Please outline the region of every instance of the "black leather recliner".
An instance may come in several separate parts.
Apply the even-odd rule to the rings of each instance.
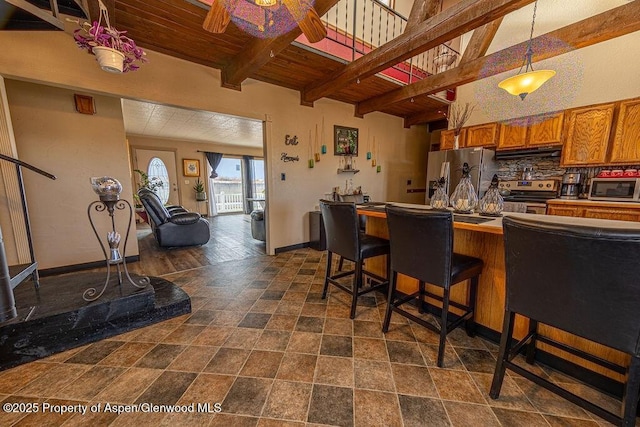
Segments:
[[[187,211],[183,208],[178,206],[165,207],[155,193],[146,189],[141,189],[138,193],[141,202],[147,212],[154,235],[160,247],[169,247],[203,245],[208,242],[210,237],[209,222],[197,213]]]

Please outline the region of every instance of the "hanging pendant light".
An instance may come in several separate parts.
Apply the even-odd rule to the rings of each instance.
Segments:
[[[533,53],[532,46],[532,42],[537,6],[537,0],[534,5],[534,10],[530,37],[524,59],[524,61],[517,75],[506,79],[500,82],[498,86],[513,95],[517,95],[523,100],[530,93],[535,91],[556,74],[554,70],[534,70],[532,64],[532,57]],[[525,67],[525,72],[521,74],[522,67]]]

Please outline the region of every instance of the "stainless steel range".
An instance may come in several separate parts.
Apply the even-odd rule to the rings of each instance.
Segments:
[[[503,181],[499,183],[499,189],[505,202],[514,202],[526,204],[526,213],[546,214],[546,201],[558,197],[559,180],[549,179],[546,180],[510,181]]]

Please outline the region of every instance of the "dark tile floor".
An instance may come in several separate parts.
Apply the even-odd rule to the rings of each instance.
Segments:
[[[0,425],[129,426],[151,425],[268,426],[338,425],[345,426],[587,426],[607,425],[602,420],[511,373],[506,376],[500,399],[492,400],[488,395],[497,347],[479,338],[469,338],[461,330],[450,334],[444,369],[436,368],[437,338],[435,334],[394,315],[389,333],[380,332],[386,299],[381,294],[361,298],[355,321],[349,319],[349,296],[334,288],[326,300],[321,299],[325,254],[307,249],[272,256],[260,256],[216,263],[164,275],[192,296],[193,313],[14,368],[0,373],[0,400],[23,412],[0,411]],[[546,368],[538,368],[545,376],[575,392],[587,395],[617,412],[618,402]],[[193,412],[171,413],[141,404],[193,406]],[[51,408],[80,408],[87,406],[87,414],[57,411]],[[25,413],[38,406],[38,413]]]

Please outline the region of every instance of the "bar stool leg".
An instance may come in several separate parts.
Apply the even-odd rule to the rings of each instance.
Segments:
[[[513,333],[515,313],[510,311],[505,310],[502,333],[500,343],[500,347],[489,396],[493,399],[497,399],[499,396],[503,381],[506,369],[506,363],[509,359],[510,347],[509,343]]]
[[[632,356],[628,372],[627,379],[622,402],[623,415],[622,426],[627,427],[635,426],[636,417],[639,393],[640,393],[640,357]]]
[[[418,306],[418,310],[420,314],[424,313],[424,302],[425,286],[425,282],[423,281],[419,281],[419,287]]]
[[[322,299],[326,298],[329,282],[329,278],[331,274],[332,261],[332,257],[333,253],[329,251],[327,253],[327,260],[326,269],[325,280],[322,295]]]
[[[356,261],[354,276],[352,283],[352,301],[350,317],[351,319],[355,318],[358,295],[359,288],[362,286],[362,260],[358,260],[360,261]]]
[[[448,315],[450,292],[450,288],[444,288],[443,297],[443,302],[441,318],[440,332],[439,349],[438,348],[437,366],[441,368],[443,367],[444,356],[445,350],[446,338],[448,330]]]
[[[338,267],[337,271],[342,271],[344,261],[344,257],[341,256],[339,260]]]
[[[469,337],[474,337],[476,332],[476,324],[474,319],[475,315],[476,299],[479,277],[475,275],[470,281],[468,291],[468,300],[467,305],[472,313],[471,317],[465,321],[465,331]]]
[[[392,312],[392,308],[394,303],[394,297],[396,285],[397,276],[397,272],[393,271],[390,274],[390,281],[388,291],[388,296],[387,305],[384,322],[383,323],[383,332],[388,332]]]
[[[529,333],[533,333],[532,337],[527,345],[526,358],[526,362],[529,364],[533,364],[535,359],[536,344],[537,336],[538,321],[530,319],[529,324]]]

